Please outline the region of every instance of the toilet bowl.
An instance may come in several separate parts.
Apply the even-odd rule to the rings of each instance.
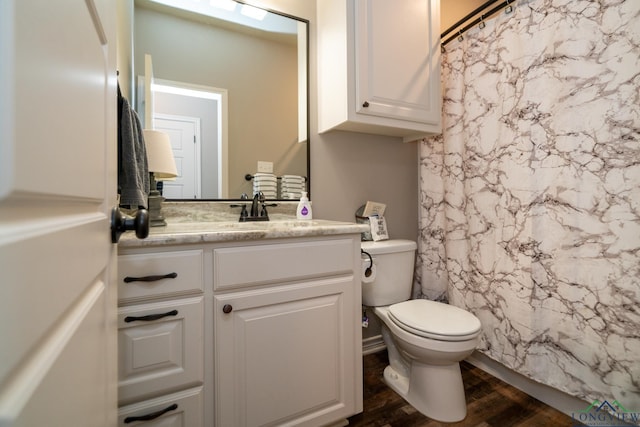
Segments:
[[[363,284],[363,304],[373,307],[373,312],[382,322],[382,336],[388,351],[390,365],[384,369],[384,382],[427,417],[446,422],[460,421],[466,417],[466,403],[459,362],[471,354],[478,345],[481,323],[473,314],[454,306],[424,299],[409,300],[413,275],[413,263],[416,247],[415,242],[403,240],[389,240],[382,242],[362,242],[362,249],[371,256],[376,267],[376,279]]]
[[[420,412],[436,420],[447,422],[461,421],[466,415],[466,403],[459,362],[471,354],[477,346],[479,339],[479,320],[475,332],[469,332],[463,340],[458,336],[450,336],[442,335],[438,338],[421,336],[399,324],[390,314],[390,310],[404,303],[399,303],[392,306],[374,307],[374,313],[383,321],[383,336],[389,355],[390,364],[384,371],[385,382]],[[429,309],[430,303],[455,308],[444,304],[426,300],[411,300],[406,303],[413,302],[426,303],[425,309]],[[470,314],[458,308],[464,314]],[[436,335],[428,331],[425,333]]]

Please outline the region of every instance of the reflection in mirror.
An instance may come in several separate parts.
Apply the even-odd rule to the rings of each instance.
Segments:
[[[137,96],[138,113],[146,125],[170,134],[179,171],[182,175],[176,182],[165,182],[165,196],[169,199],[238,199],[242,194],[253,195],[253,182],[244,177],[259,172],[258,163],[273,164],[273,173],[278,177],[289,175],[308,177],[309,152],[308,137],[308,21],[269,12],[260,20],[242,15],[243,4],[235,1],[135,0],[134,25],[134,67],[138,75]],[[184,5],[192,4],[202,9],[197,13],[176,8],[168,3]],[[151,92],[145,96],[144,85],[145,73],[148,81],[152,79]],[[214,5],[235,5],[234,14]],[[298,195],[278,193],[277,198],[286,199]],[[149,63],[145,72],[145,54]]]

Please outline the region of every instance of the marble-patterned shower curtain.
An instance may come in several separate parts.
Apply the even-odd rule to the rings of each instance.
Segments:
[[[630,410],[640,411],[640,0],[519,0],[511,14],[502,14],[466,34],[463,41],[450,42],[443,54],[443,136],[421,141],[419,278],[423,286],[423,298],[442,299],[475,313],[484,324],[480,352],[525,376],[586,400],[616,400]]]

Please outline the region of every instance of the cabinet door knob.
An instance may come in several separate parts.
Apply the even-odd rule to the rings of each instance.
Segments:
[[[366,101],[361,105],[365,108],[368,108],[370,104],[368,103],[370,102]]]
[[[227,314],[231,312],[233,309],[232,305],[228,304],[225,304],[222,309],[223,311],[223,313]]]

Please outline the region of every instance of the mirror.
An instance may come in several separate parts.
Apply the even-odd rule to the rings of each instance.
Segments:
[[[145,126],[165,131],[170,134],[180,176],[176,182],[164,181],[164,194],[167,199],[237,200],[244,193],[252,198],[254,188],[251,176],[272,166],[272,173],[278,177],[277,200],[298,200],[299,195],[281,190],[282,175],[305,177],[305,191],[309,190],[308,53],[308,21],[275,12],[250,7],[248,11],[266,14],[261,19],[244,16],[248,4],[232,0],[187,1],[183,0],[135,0],[134,19],[134,74],[138,75],[135,85],[137,111]],[[150,92],[145,95],[144,77],[148,80]],[[189,11],[178,6],[197,9]]]

